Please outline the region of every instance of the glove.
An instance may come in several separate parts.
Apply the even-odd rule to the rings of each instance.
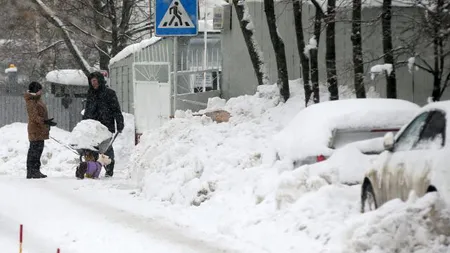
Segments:
[[[51,126],[55,126],[58,124],[55,122],[53,122],[53,118],[45,120],[44,119],[44,124]]]

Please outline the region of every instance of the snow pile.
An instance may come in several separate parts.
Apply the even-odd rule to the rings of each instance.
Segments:
[[[372,99],[350,99],[326,102],[312,105],[298,113],[292,120],[289,125],[274,137],[274,144],[281,159],[288,159],[293,162],[311,156],[323,155],[330,156],[333,150],[327,146],[332,137],[332,131],[335,129],[364,129],[401,127],[416,115],[420,106],[407,101],[395,99],[388,99],[374,98]]]
[[[113,148],[115,149],[115,156],[119,158],[116,159],[116,163],[115,167],[120,169],[124,169],[130,158],[135,146],[135,120],[133,114],[123,113],[125,123],[124,128],[121,134],[119,134],[113,144]]]
[[[99,122],[94,120],[89,119],[87,120],[82,120],[76,125],[72,131],[71,135],[70,144],[78,149],[93,149],[101,143],[106,140],[112,137],[111,131],[109,132],[108,128]]]
[[[63,70],[54,70],[47,73],[46,77],[46,81],[49,82],[60,84],[69,85],[84,86],[88,86],[88,79],[87,77],[82,70],[74,69],[67,69]]]
[[[281,130],[304,106],[304,90],[299,79],[290,83],[292,94],[286,104],[280,102],[280,96],[276,85],[263,85],[258,87],[258,92],[252,96],[247,95],[233,98],[226,102],[217,98],[210,100],[209,106],[215,109],[223,109],[231,113],[230,122],[217,124],[207,117],[193,116],[191,112],[177,112],[176,118],[168,122],[159,129],[146,132],[141,136],[141,141],[132,157],[129,167],[132,171],[131,177],[136,181],[141,190],[148,198],[157,200],[186,205],[197,205],[215,195],[217,196],[239,185],[235,180],[241,181],[244,177],[255,177],[247,180],[259,180],[258,173],[248,174],[247,169],[262,167],[270,168],[276,159],[276,154],[271,141],[272,136]],[[354,97],[353,91],[342,86],[340,97],[345,98]],[[328,100],[328,91],[325,86],[320,86],[322,100]],[[267,190],[267,186],[261,186],[259,190],[264,194]],[[277,182],[271,182],[269,187],[275,187]],[[367,96],[378,96],[372,92]]]
[[[27,124],[21,123],[14,123],[0,128],[0,143],[6,143],[9,145],[0,145],[0,174],[13,175],[21,175],[25,176],[26,168],[27,153],[29,146],[27,131]],[[78,156],[60,144],[52,140],[47,140],[41,158],[42,170],[45,174],[50,170],[57,174],[69,171],[78,163]],[[67,132],[56,127],[52,127],[49,135],[59,141],[67,140],[68,134]]]
[[[286,161],[278,162],[276,167],[282,172],[277,186],[276,193],[277,206],[280,207],[290,203],[294,203],[307,192],[315,191],[322,186],[329,184],[359,184],[363,179],[367,168],[369,168],[377,155],[366,155],[362,153],[364,147],[360,147],[357,145],[350,144],[335,151],[331,157],[325,161],[309,165],[301,166],[293,170],[289,170],[285,169],[293,164],[287,164]],[[377,146],[382,146],[382,137],[369,141],[374,142],[374,146],[371,146],[371,150],[382,150],[382,147],[377,148]]]
[[[335,249],[329,252],[341,252],[343,251],[351,253],[362,252],[431,252],[440,253],[449,252],[450,248],[450,210],[439,198],[437,193],[430,193],[419,199],[412,198],[406,203],[399,200],[392,200],[381,207],[376,211],[367,213],[347,222],[346,226],[335,234],[341,235],[336,237],[337,242],[330,243]],[[338,251],[335,243],[340,244],[341,248]]]

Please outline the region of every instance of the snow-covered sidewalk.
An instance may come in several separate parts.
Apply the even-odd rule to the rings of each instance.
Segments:
[[[76,180],[72,178],[52,178],[41,180],[28,180],[21,178],[5,176],[0,176],[0,197],[1,201],[0,216],[0,244],[3,252],[13,252],[18,250],[18,236],[19,224],[24,224],[24,252],[42,253],[47,252],[56,252],[56,248],[61,248],[63,252],[77,253],[118,252],[173,252],[188,253],[239,252],[236,247],[215,236],[207,236],[170,223],[167,219],[153,215],[162,212],[149,202],[132,198],[133,191],[119,180]]]

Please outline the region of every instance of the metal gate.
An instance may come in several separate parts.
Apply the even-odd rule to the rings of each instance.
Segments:
[[[158,128],[163,125],[169,118],[171,111],[171,90],[170,85],[171,81],[170,72],[170,62],[135,62],[132,67],[133,71],[134,101],[134,106],[136,129],[136,133],[141,134],[146,130]]]

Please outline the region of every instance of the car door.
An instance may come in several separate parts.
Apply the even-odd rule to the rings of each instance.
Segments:
[[[414,191],[419,197],[424,195],[430,183],[429,178],[429,174],[432,168],[433,162],[442,150],[445,144],[445,134],[446,120],[445,113],[439,110],[434,110],[418,115],[397,138],[392,152],[384,167],[382,174],[381,198],[379,202],[383,203],[395,198],[399,198],[405,201],[408,197],[411,191]]]

